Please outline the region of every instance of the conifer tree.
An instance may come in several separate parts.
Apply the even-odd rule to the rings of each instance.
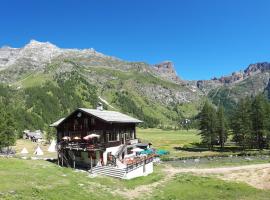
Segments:
[[[228,132],[227,128],[227,124],[226,119],[224,114],[224,110],[223,106],[219,106],[218,108],[217,115],[217,121],[216,128],[218,139],[221,149],[225,148],[224,147],[224,145],[227,139]]]
[[[247,99],[241,99],[237,105],[235,109],[235,111],[232,118],[232,128],[234,136],[234,140],[240,145],[241,145],[244,150],[245,148],[246,150],[247,146],[251,146],[252,142],[252,130],[251,111],[251,102],[249,98],[245,98]]]
[[[266,101],[265,106],[265,130],[266,128],[265,132],[265,136],[266,138],[265,140],[267,149],[268,147],[269,149],[270,143],[270,105],[269,101]]]
[[[1,115],[0,124],[0,148],[4,147],[8,147],[15,144],[16,139],[16,135],[14,129],[14,121],[10,113],[6,111],[6,110],[2,108],[0,111],[0,117]]]
[[[267,102],[264,96],[263,95],[259,95],[255,97],[252,103],[252,112],[251,116],[252,120],[252,126],[253,132],[257,147],[261,149],[264,148],[266,135],[267,135],[267,125],[266,121],[267,115],[266,110]]]
[[[199,115],[200,127],[200,134],[202,138],[202,142],[208,146],[208,149],[212,149],[214,144],[215,144],[217,138],[216,131],[216,112],[214,107],[207,101],[204,105]]]

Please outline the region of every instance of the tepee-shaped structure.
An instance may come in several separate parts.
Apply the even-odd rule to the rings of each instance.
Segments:
[[[36,155],[44,155],[44,154],[40,147],[38,146],[34,153]]]
[[[29,153],[27,149],[24,147],[21,152],[21,154],[28,154]]]
[[[48,149],[48,152],[56,152],[56,141],[53,139]]]

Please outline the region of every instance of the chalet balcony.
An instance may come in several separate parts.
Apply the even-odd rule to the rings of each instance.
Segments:
[[[111,142],[101,143],[95,143],[79,142],[64,142],[60,143],[60,148],[74,150],[90,151],[101,150],[105,150],[107,148],[121,145],[121,141],[109,141]]]

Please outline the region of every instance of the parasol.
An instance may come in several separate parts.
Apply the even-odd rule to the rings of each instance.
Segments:
[[[85,140],[88,140],[94,138],[98,138],[101,136],[96,134],[95,134],[92,134],[88,135],[82,138]]]
[[[135,149],[130,150],[134,152],[140,152],[145,150],[139,148],[135,148]]]
[[[61,139],[66,140],[70,140],[70,137],[66,136],[65,136]]]

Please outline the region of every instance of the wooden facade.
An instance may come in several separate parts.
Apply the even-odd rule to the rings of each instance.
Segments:
[[[98,163],[103,165],[108,164],[113,161],[112,154],[109,150],[113,147],[125,146],[133,143],[136,139],[136,122],[127,122],[107,121],[103,119],[98,116],[93,115],[80,109],[77,109],[65,119],[55,126],[57,133],[58,155],[58,161],[60,165],[72,166],[75,167],[75,165],[83,165],[90,168]],[[88,140],[84,140],[85,135],[86,136],[93,134],[100,136]],[[107,110],[102,112],[108,112]]]

